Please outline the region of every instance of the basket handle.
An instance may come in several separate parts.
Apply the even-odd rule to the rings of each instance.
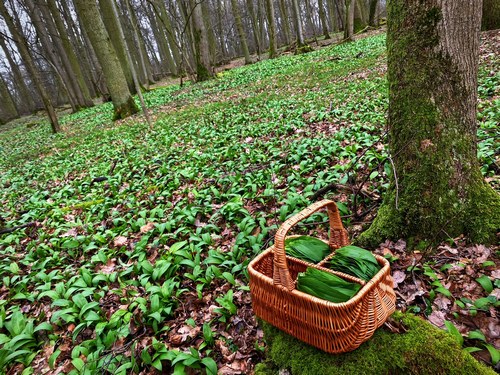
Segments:
[[[286,235],[291,228],[304,219],[326,206],[329,219],[330,232],[329,239],[329,246],[334,249],[348,245],[349,241],[346,230],[344,229],[336,203],[330,200],[323,200],[313,204],[285,221],[278,230],[275,236],[274,251],[274,265],[273,280],[274,284],[282,286],[291,291],[295,289],[295,285],[290,275],[285,254],[285,239]]]

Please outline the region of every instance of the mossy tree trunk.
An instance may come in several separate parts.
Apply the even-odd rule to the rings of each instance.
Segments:
[[[369,25],[372,26],[377,27],[379,22],[379,0],[370,0],[369,7]]]
[[[197,1],[191,0],[190,5],[191,3],[192,15],[191,14],[193,34],[194,50],[196,62],[196,78],[197,82],[205,81],[213,77],[213,73],[210,62],[210,54],[208,41],[205,27],[202,15],[201,6]]]
[[[495,235],[500,226],[500,197],[490,186],[485,183],[480,171],[477,158],[476,119],[477,83],[481,2],[465,0],[435,0],[423,2],[418,0],[391,0],[388,6],[388,32],[387,36],[388,58],[389,104],[388,125],[390,138],[389,146],[395,167],[395,177],[373,224],[359,239],[359,243],[375,245],[386,239],[407,239],[435,243],[443,239],[464,234],[473,242],[486,242],[494,240]]]
[[[138,112],[138,108],[133,99],[130,92],[126,77],[99,12],[97,5],[94,0],[74,0],[75,7],[81,20],[82,26],[85,30],[94,50],[100,65],[101,65],[114,108],[114,120],[125,118],[133,114]],[[123,58],[127,59],[127,55]],[[132,84],[134,83],[132,77]]]

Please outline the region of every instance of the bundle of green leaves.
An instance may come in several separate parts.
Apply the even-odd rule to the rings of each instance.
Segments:
[[[336,303],[346,302],[354,296],[358,292],[362,285],[356,283],[347,281],[333,274],[310,267],[308,267],[304,273],[299,273],[297,280],[297,289],[303,292],[328,301]]]
[[[374,277],[381,268],[373,254],[369,251],[355,246],[349,245],[336,250],[335,255],[330,261],[330,265],[329,268],[333,270],[357,277],[365,281],[368,281]]]
[[[322,241],[316,238],[309,236],[300,236],[298,237],[290,238],[285,240],[285,252],[289,255],[296,258],[312,263],[316,264],[318,263],[328,256],[331,252],[329,245]]]

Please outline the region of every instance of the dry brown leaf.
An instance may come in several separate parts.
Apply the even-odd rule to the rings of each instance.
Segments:
[[[113,243],[115,247],[121,247],[126,245],[128,241],[129,240],[125,237],[123,236],[119,236],[114,239]]]
[[[140,229],[140,233],[146,233],[154,229],[155,225],[156,224],[152,222],[148,222],[148,223],[141,227]]]
[[[434,325],[440,328],[443,328],[444,326],[445,317],[445,313],[441,311],[433,311],[428,317],[429,322],[430,322]]]
[[[393,276],[392,274],[394,284],[394,288],[398,288],[398,284],[402,283],[406,278],[406,274],[404,272],[397,270],[398,271],[394,271]]]

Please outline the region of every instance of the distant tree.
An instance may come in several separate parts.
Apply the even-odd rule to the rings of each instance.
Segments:
[[[3,124],[9,121],[18,117],[18,112],[9,89],[8,88],[1,74],[0,75],[0,124]]]
[[[100,63],[113,104],[114,108],[114,114],[113,119],[123,119],[139,111],[131,95],[124,72],[112,43],[105,27],[95,0],[74,0],[76,10],[81,20],[82,25],[85,30]]]
[[[253,32],[252,34],[254,38],[255,46],[258,57],[260,60],[261,50],[261,42],[259,26],[257,14],[255,10],[254,4],[254,0],[246,0],[247,7],[249,14]]]
[[[378,26],[379,22],[379,4],[380,6],[379,0],[370,0],[369,7],[369,25],[374,27]]]
[[[279,0],[280,20],[280,25],[285,39],[285,43],[286,45],[290,45],[292,40],[290,28],[289,11],[288,7],[290,6],[286,3],[286,0]]]
[[[330,36],[328,30],[328,26],[324,5],[324,1],[322,0],[318,0],[318,10],[322,28],[323,36],[324,34],[325,39],[330,39]]]
[[[244,29],[241,17],[241,13],[239,9],[237,0],[231,0],[231,5],[234,18],[240,41],[241,47],[242,48],[245,60],[245,64],[249,64],[252,62],[251,60],[246,38],[247,37]]]
[[[273,0],[266,0],[266,9],[268,24],[269,49],[269,58],[275,58],[277,55],[277,42],[276,25],[275,12],[274,7]]]
[[[483,0],[482,23],[482,30],[489,30],[500,29],[500,0]]]
[[[344,25],[344,40],[348,41],[352,41],[353,40],[354,30],[354,21],[355,5],[355,1],[357,0],[345,0],[345,15],[344,20],[345,18]]]
[[[299,7],[298,0],[292,0],[292,6],[294,23],[296,35],[297,51],[301,49],[306,46],[303,29],[301,12]]]
[[[40,73],[29,51],[28,43],[25,38],[20,29],[16,24],[7,9],[4,2],[0,1],[0,15],[4,20],[10,32],[18,50],[25,64],[26,68],[29,72],[36,88],[41,98],[48,115],[53,133],[61,132],[61,130],[55,109],[50,97],[42,81]]]
[[[359,242],[377,245],[383,240],[405,238],[413,242],[424,241],[429,244],[464,234],[472,241],[477,243],[494,241],[500,226],[500,196],[483,179],[477,157],[477,122],[476,118],[477,100],[477,82],[481,12],[481,1],[459,0],[424,1],[418,0],[390,0],[388,7],[388,30],[387,37],[388,59],[389,103],[388,123],[389,133],[389,147],[395,167],[393,181],[375,220],[367,232],[362,234]]]

